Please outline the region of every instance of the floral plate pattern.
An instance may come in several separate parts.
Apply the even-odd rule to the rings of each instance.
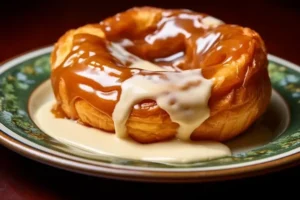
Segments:
[[[23,55],[3,64],[0,68],[0,128],[5,135],[12,139],[39,151],[48,153],[53,156],[58,156],[64,159],[96,166],[98,165],[128,169],[132,170],[177,171],[195,171],[218,170],[246,166],[270,161],[300,152],[300,67],[269,54],[269,65],[268,67],[273,89],[277,91],[287,103],[290,109],[290,122],[286,130],[267,144],[251,150],[228,157],[202,162],[198,162],[176,165],[124,159],[105,156],[93,155],[88,152],[81,151],[77,151],[61,143],[50,137],[38,128],[31,119],[28,110],[28,103],[30,95],[37,87],[48,79],[50,75],[50,69],[49,58],[52,47],[46,47]]]

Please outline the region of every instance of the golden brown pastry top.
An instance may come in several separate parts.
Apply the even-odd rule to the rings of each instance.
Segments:
[[[128,67],[131,63],[130,59],[124,60],[118,60],[110,52],[111,42],[119,44],[134,55],[165,68],[171,67],[177,71],[190,69],[201,68],[204,78],[214,78],[214,84],[209,105],[217,107],[218,102],[213,100],[227,93],[235,87],[239,87],[244,84],[256,73],[267,66],[266,51],[262,39],[255,31],[235,25],[222,24],[218,25],[209,25],[203,21],[208,15],[186,10],[164,10],[155,8],[145,7],[143,8],[134,8],[106,19],[98,24],[92,24],[67,32],[56,44],[51,58],[52,68],[51,78],[55,94],[59,104],[58,85],[61,79],[66,85],[68,98],[71,104],[78,98],[84,99],[96,108],[111,116],[115,106],[120,96],[122,82],[138,73],[160,73],[158,72],[149,72],[139,69],[133,69]],[[133,116],[148,115],[161,111],[153,100],[145,100],[134,107]],[[217,112],[218,108],[211,111]],[[75,116],[77,111],[73,110]]]

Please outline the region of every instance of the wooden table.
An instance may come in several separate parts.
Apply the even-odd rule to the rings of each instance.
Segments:
[[[130,0],[122,3],[115,1],[113,6],[108,5],[108,1],[98,1],[86,0],[76,4],[71,1],[45,1],[35,2],[30,0],[21,2],[9,1],[6,5],[0,4],[0,41],[1,47],[0,62],[26,51],[43,46],[53,44],[59,36],[69,29],[78,27],[87,23],[95,23],[108,16],[134,6],[150,5],[159,7],[188,8],[196,11],[208,13],[223,20],[227,23],[232,23],[250,27],[259,32],[264,39],[270,53],[284,58],[300,65],[300,28],[299,24],[300,18],[300,7],[290,1],[265,1],[253,0],[248,2],[238,1],[222,1],[212,0],[204,2],[188,0],[172,2],[172,6],[161,0],[144,1]],[[228,195],[232,191],[238,190],[245,194],[250,195],[258,191],[266,191],[266,187],[273,187],[269,193],[292,187],[290,180],[294,179],[299,173],[300,168],[296,167],[279,172],[263,176],[239,180],[215,183],[197,184],[175,184],[177,185],[139,183],[108,180],[76,174],[44,165],[25,158],[5,148],[0,146],[0,199],[10,199],[14,200],[23,199],[79,199],[91,197],[102,197],[107,194],[111,197],[116,195],[131,196],[137,193],[151,197],[157,197],[159,192],[179,197],[190,196],[201,197],[218,194]]]

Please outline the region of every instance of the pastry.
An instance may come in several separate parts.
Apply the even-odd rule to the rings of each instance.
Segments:
[[[163,9],[151,7],[135,7],[110,17],[97,24],[89,24],[66,32],[56,43],[51,56],[51,80],[56,102],[53,113],[60,114],[69,119],[77,120],[82,124],[114,133],[122,137],[129,136],[136,141],[142,143],[152,143],[177,138],[185,140],[205,140],[226,141],[242,133],[264,113],[269,103],[271,94],[271,86],[267,68],[268,63],[266,48],[262,39],[258,33],[249,28],[224,23],[206,14],[183,9]]]

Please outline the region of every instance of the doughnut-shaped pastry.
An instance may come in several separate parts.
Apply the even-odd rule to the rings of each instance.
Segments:
[[[253,30],[235,25],[225,24],[205,14],[182,9],[172,10],[149,7],[133,8],[106,19],[98,24],[89,24],[74,30],[67,31],[57,42],[51,56],[51,80],[57,103],[53,110],[58,115],[77,120],[86,125],[111,132],[116,131],[119,136],[128,136],[141,143],[151,143],[167,140],[178,136],[180,139],[225,141],[239,135],[264,113],[270,100],[271,86],[267,68],[267,53],[262,38]]]

